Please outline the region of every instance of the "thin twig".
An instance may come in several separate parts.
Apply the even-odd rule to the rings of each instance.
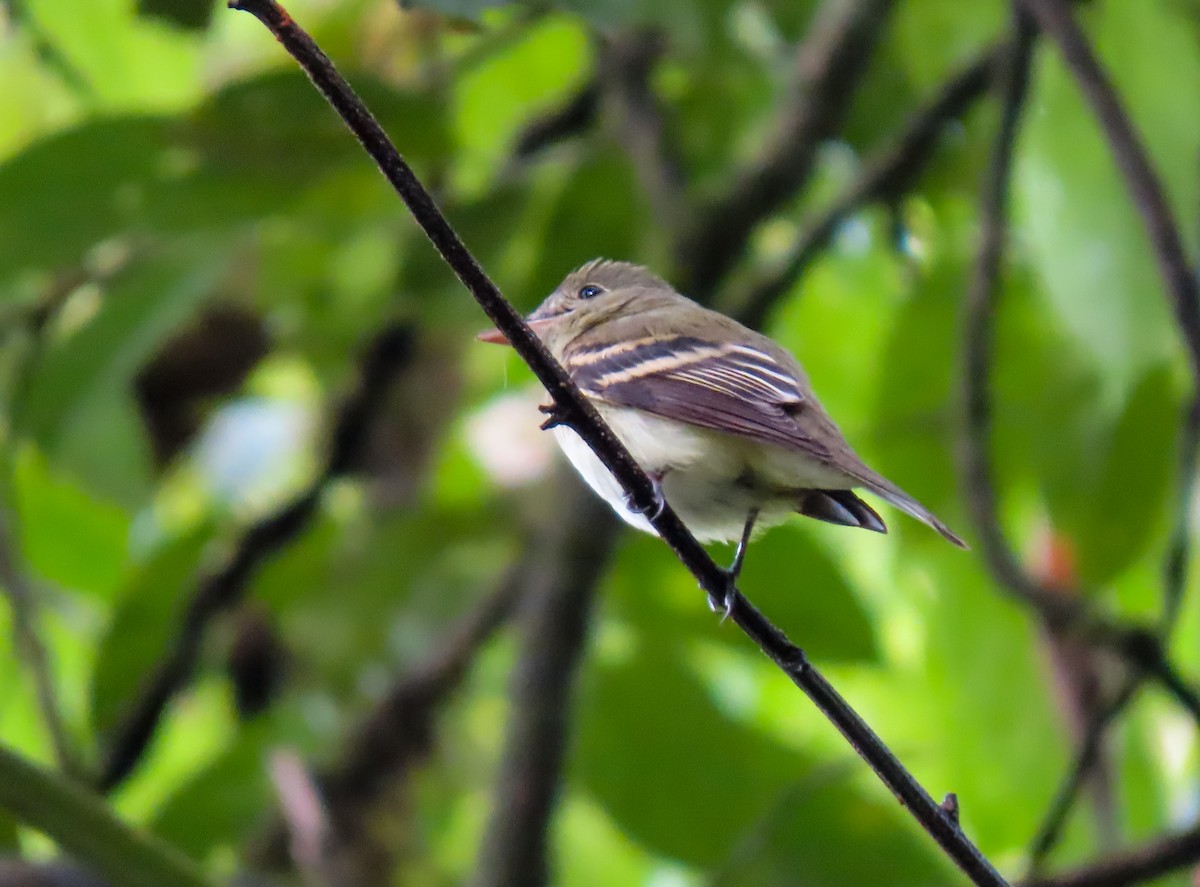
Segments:
[[[445,637],[424,660],[402,674],[349,735],[338,761],[316,776],[329,822],[327,839],[322,849],[320,871],[327,875],[338,874],[337,883],[367,884],[391,871],[398,848],[371,827],[371,817],[381,799],[394,799],[407,776],[427,757],[433,746],[436,716],[459,687],[482,648],[511,615],[524,589],[531,548],[526,546],[526,555],[504,574],[497,584],[456,621]],[[288,849],[296,830],[286,821],[276,821],[268,826],[254,854],[258,863],[274,867],[281,860],[296,866],[296,854]]]
[[[667,138],[663,113],[650,81],[654,66],[666,50],[666,36],[658,31],[637,30],[602,41],[598,57],[598,80],[602,97],[612,110],[620,143],[629,157],[642,190],[648,197],[658,229],[672,233],[677,230],[683,208],[684,184],[679,159]]]
[[[1191,551],[1191,517],[1196,480],[1198,454],[1200,450],[1200,401],[1192,401],[1185,410],[1181,423],[1178,469],[1179,473],[1179,494],[1163,571],[1163,607],[1159,622],[1158,636],[1163,654],[1160,660],[1161,679],[1166,686],[1181,689],[1174,695],[1200,724],[1196,693],[1174,670],[1164,654],[1177,621],[1188,575]],[[1135,696],[1146,676],[1141,670],[1126,676],[1126,683],[1108,706],[1094,712],[1086,726],[1075,761],[1057,792],[1030,850],[1031,870],[1036,871],[1057,843],[1071,807],[1095,760],[1107,730],[1123,712]]]
[[[726,572],[712,560],[668,504],[660,509],[653,484],[514,308],[507,301],[468,250],[374,118],[310,37],[272,0],[231,0],[231,7],[249,11],[263,23],[298,62],[363,145],[441,255],[553,397],[559,418],[580,435],[627,492],[632,507],[653,516],[651,523],[712,599],[727,601],[730,618],[804,691],[960,868],[978,885],[1004,885],[1005,881],[946,812],[902,765],[892,752],[807,659],[806,655],[729,584]]]
[[[1179,493],[1163,571],[1163,609],[1160,617],[1159,632],[1164,641],[1170,637],[1177,622],[1187,582],[1191,556],[1192,516],[1200,455],[1200,397],[1196,397],[1186,406],[1181,423],[1178,467],[1179,475],[1178,487]]]
[[[1059,874],[1037,877],[1020,882],[1014,887],[1127,887],[1152,881],[1200,862],[1200,824],[1185,831],[1154,840],[1144,845]]]
[[[1019,9],[1015,13],[1017,37],[1014,52],[1014,75],[981,203],[984,221],[979,254],[967,302],[966,365],[966,431],[963,438],[964,471],[970,507],[979,532],[985,561],[1001,586],[1034,605],[1052,627],[1063,626],[1063,604],[1074,605],[1078,597],[1056,594],[1025,572],[1000,528],[995,491],[986,452],[991,423],[988,387],[992,348],[992,329],[1003,246],[1004,214],[1012,140],[1024,85],[1016,80],[1027,77],[1033,26]],[[1195,369],[1200,369],[1200,296],[1184,255],[1178,231],[1129,122],[1065,5],[1052,0],[1021,0],[1046,32],[1057,40],[1100,115],[1148,227]],[[1184,511],[1176,522],[1166,564],[1164,607],[1159,634],[1135,628],[1114,645],[1136,667],[1109,705],[1097,712],[1088,724],[1076,760],[1057,794],[1030,851],[1035,868],[1055,845],[1077,794],[1097,756],[1107,729],[1126,708],[1147,675],[1155,677],[1200,724],[1200,698],[1169,662],[1165,650],[1167,630],[1174,623],[1186,573],[1189,527],[1187,516],[1197,447],[1196,410],[1190,412],[1182,437]]]
[[[979,539],[983,559],[1000,586],[1033,604],[1041,613],[1061,611],[1067,602],[1066,597],[1046,589],[1023,568],[1004,533],[998,515],[997,498],[988,451],[992,425],[990,383],[994,346],[994,323],[1000,296],[999,280],[1005,244],[1008,197],[1014,142],[1028,83],[1032,51],[1033,31],[1023,17],[1018,17],[1008,55],[1001,121],[983,181],[980,202],[981,225],[979,246],[965,301],[963,389],[964,416],[963,431],[960,441],[961,460],[968,505]]]
[[[849,110],[851,100],[868,67],[879,38],[890,17],[895,0],[827,0],[816,12],[805,41],[798,47],[793,93],[780,116],[778,132],[755,163],[733,176],[723,194],[701,213],[698,228],[687,237],[679,250],[678,263],[684,275],[683,290],[698,299],[707,300],[716,283],[741,255],[754,229],[765,218],[784,207],[810,177],[821,143],[835,134]]]
[[[1124,685],[1108,704],[1094,713],[1086,728],[1084,736],[1068,774],[1058,788],[1029,851],[1031,872],[1037,872],[1057,843],[1079,792],[1099,757],[1104,737],[1108,727],[1122,714],[1142,686],[1143,678],[1140,674],[1126,676]]]
[[[38,608],[32,583],[18,564],[5,508],[0,507],[0,582],[10,607],[14,647],[23,660],[31,676],[39,710],[53,747],[59,768],[65,774],[74,778],[84,778],[84,773],[63,718],[59,703],[52,665],[38,627]]]
[[[250,580],[265,560],[300,536],[312,521],[328,483],[354,469],[374,418],[396,373],[412,358],[414,333],[407,323],[391,326],[374,339],[363,360],[356,389],[343,402],[333,429],[325,466],[307,489],[277,511],[257,521],[243,533],[223,565],[200,580],[164,659],[158,664],[126,714],[111,734],[97,784],[106,792],[122,782],[141,759],[171,699],[187,684],[197,663],[207,629],[216,616],[238,603],[244,596]]]
[[[1008,45],[998,44],[987,48],[972,62],[951,76],[929,100],[912,114],[901,134],[864,161],[862,173],[828,206],[816,217],[808,221],[785,259],[775,268],[754,280],[726,300],[746,324],[756,328],[765,321],[768,309],[788,290],[829,243],[842,223],[855,211],[872,202],[893,200],[906,191],[932,160],[937,141],[948,122],[962,117],[975,102],[986,93],[995,77],[997,67],[1008,55]]]
[[[285,748],[273,749],[268,758],[267,768],[282,816],[287,825],[291,858],[306,884],[316,887],[325,883],[325,859],[329,828],[328,820],[316,781],[296,751]]]
[[[510,712],[492,811],[481,844],[472,883],[476,887],[503,887],[515,884],[540,887],[550,882],[549,861],[550,821],[559,791],[561,771],[566,752],[569,706],[575,677],[587,648],[587,631],[596,590],[617,536],[617,524],[606,506],[592,495],[564,498],[552,513],[531,554],[520,615],[520,655],[511,677]]]
[[[1030,13],[1042,32],[1056,44],[1085,96],[1108,139],[1110,147],[1137,209],[1142,216],[1157,263],[1173,305],[1181,335],[1187,350],[1196,382],[1200,386],[1200,287],[1186,254],[1174,215],[1139,137],[1091,46],[1076,21],[1070,4],[1064,0],[1020,0],[1021,5]]]

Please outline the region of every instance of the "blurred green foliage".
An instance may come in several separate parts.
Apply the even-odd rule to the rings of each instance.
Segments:
[[[514,559],[546,498],[576,493],[546,483],[533,396],[502,415],[503,398],[532,384],[513,357],[470,341],[485,321],[333,113],[252,17],[171,0],[23,0],[5,5],[0,54],[0,384],[5,404],[0,471],[18,559],[37,589],[68,736],[93,766],[172,638],[201,572],[219,562],[241,530],[294,493],[320,462],[327,428],[369,336],[396,317],[415,321],[423,344],[388,405],[361,472],[330,487],[315,521],[252,580],[248,605],[219,619],[205,640],[195,684],[174,702],[141,768],[111,796],[115,810],[224,873],[278,806],[264,764],[272,748],[298,748],[317,766],[338,760],[349,732],[405,670],[423,659]],[[652,79],[693,206],[722,189],[770,133],[815,2],[701,0],[568,2],[535,9],[477,0],[295,2],[292,12],[339,63],[494,278],[519,307],[532,308],[570,268],[599,254],[648,262],[668,274],[677,231],[660,228],[616,128],[605,118],[528,159],[513,157],[521,133],[577,93],[594,75],[598,36],[665,25],[668,48]],[[798,692],[729,626],[716,624],[694,582],[657,541],[625,535],[603,583],[593,641],[575,697],[565,791],[553,839],[562,884],[923,885],[953,878],[947,863]],[[1093,119],[1057,56],[1042,48],[1017,152],[1012,237],[996,334],[994,461],[1006,530],[1035,573],[1052,545],[1068,548],[1080,587],[1117,615],[1153,619],[1161,603],[1160,568],[1178,489],[1176,442],[1187,371],[1142,226]],[[887,538],[796,521],[751,548],[744,591],[810,653],[932,793],[957,792],[967,832],[1004,868],[1015,873],[1071,755],[1073,733],[1045,635],[992,581],[976,553],[954,551],[921,526],[891,513]],[[997,116],[989,97],[940,139],[927,174],[891,211],[865,207],[775,308],[768,330],[802,359],[825,403],[863,456],[971,537],[956,467],[963,294],[976,242],[978,184]],[[823,146],[813,183],[755,244],[744,271],[768,259],[940,82],[1004,33],[1006,3],[927,0],[899,3],[838,142]],[[1162,175],[1187,242],[1194,248],[1200,216],[1200,32],[1195,4],[1154,0],[1104,0],[1079,11]],[[457,884],[470,872],[491,799],[516,645],[504,634],[485,650],[445,715],[396,834],[410,884]],[[259,319],[272,347],[251,373],[179,407],[198,430],[171,461],[158,460],[145,397],[150,359],[184,349],[199,317],[229,305]],[[1163,698],[1149,692],[1122,722],[1113,748],[1120,834],[1129,840],[1160,832],[1196,806],[1195,738]],[[227,675],[249,610],[268,622],[286,656],[284,688],[264,715],[239,719]],[[32,759],[49,763],[54,751],[13,642],[8,604],[0,605],[0,738]],[[1084,798],[1055,860],[1067,865],[1103,849]],[[1172,650],[1185,672],[1200,670],[1196,602],[1189,598]],[[44,854],[45,843],[0,815],[0,848]],[[524,462],[523,480],[501,484],[481,448]]]

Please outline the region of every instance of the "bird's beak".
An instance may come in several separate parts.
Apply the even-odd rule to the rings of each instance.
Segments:
[[[503,332],[496,328],[493,328],[479,332],[476,337],[478,341],[496,344],[508,344],[508,341]]]
[[[495,328],[479,332],[476,337],[478,341],[497,344],[509,344],[508,340],[503,332]],[[544,328],[556,319],[559,315],[537,318],[536,313],[525,320],[526,322],[535,333]]]

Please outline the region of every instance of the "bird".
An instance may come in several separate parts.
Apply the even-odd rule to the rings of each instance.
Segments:
[[[795,513],[833,524],[887,533],[886,523],[855,491],[865,490],[926,525],[958,547],[967,548],[962,539],[924,505],[870,467],[853,450],[820,403],[798,359],[768,337],[677,292],[669,283],[642,265],[602,258],[588,262],[570,273],[525,320],[655,485],[656,491],[700,542],[739,542],[729,576],[737,579],[752,534],[783,522]],[[625,490],[570,425],[549,423],[560,449],[589,487],[635,528],[655,534],[651,513],[630,508]],[[483,342],[506,343],[505,335],[494,328],[478,335]]]

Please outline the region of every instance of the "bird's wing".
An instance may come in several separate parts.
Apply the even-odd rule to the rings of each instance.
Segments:
[[[641,409],[659,416],[808,453],[821,461],[831,461],[835,455],[822,439],[828,435],[827,424],[840,441],[840,436],[787,362],[749,343],[708,341],[692,336],[659,337],[643,336],[600,347],[583,347],[566,354],[565,367],[586,395],[610,404]]]

